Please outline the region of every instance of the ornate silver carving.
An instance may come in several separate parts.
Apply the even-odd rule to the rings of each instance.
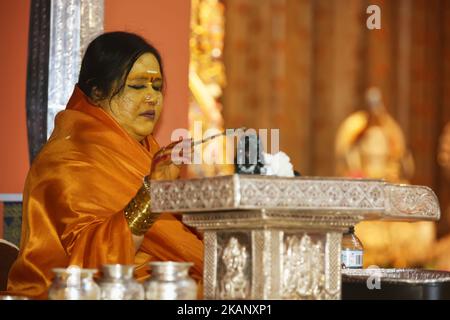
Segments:
[[[341,253],[342,233],[336,232],[330,232],[326,234],[325,261],[325,275],[326,279],[325,286],[325,290],[327,293],[327,299],[331,299],[335,300],[340,299],[341,295]]]
[[[180,211],[190,208],[194,211],[202,211],[218,208],[233,208],[236,204],[234,202],[234,188],[235,184],[231,182],[229,176],[225,177],[218,177],[207,179],[177,180],[178,181],[158,181],[156,184],[152,182],[151,192],[152,202],[152,210],[157,211],[165,211],[165,208],[171,207],[180,209]],[[189,194],[188,198],[184,197]]]
[[[265,276],[264,267],[261,266],[266,266],[267,260],[267,256],[265,250],[265,235],[267,231],[263,230],[256,230],[251,232],[252,238],[252,253],[253,261],[251,273],[252,278],[251,297],[256,297],[263,298],[265,293],[264,290],[265,280],[263,277]]]
[[[308,213],[285,211],[270,211],[261,210],[257,211],[243,211],[204,213],[191,213],[183,215],[183,223],[202,229],[228,229],[231,225],[235,228],[245,229],[254,228],[260,228],[265,226],[287,228],[311,228],[329,230],[330,227],[338,229],[345,229],[355,224],[364,218],[361,216],[342,215],[336,214],[334,215],[330,214]]]
[[[104,0],[81,0],[81,17],[80,40],[80,54],[82,58],[88,45],[93,39],[103,32],[104,26]]]
[[[80,64],[80,44],[79,40],[80,24],[80,0],[51,0],[51,20],[50,43],[49,70],[48,105],[48,112],[47,135],[50,136],[54,125],[54,117],[58,111],[63,110],[73,90],[73,87],[76,82]]]
[[[205,232],[204,240],[205,246],[204,293],[206,299],[339,299],[341,287],[340,275],[340,249],[341,233],[335,232],[314,231],[309,232],[296,229],[285,232],[275,229],[254,228],[254,230],[238,231],[232,228],[228,231],[210,230]]]
[[[282,298],[287,299],[322,299],[326,297],[325,290],[325,273],[324,249],[321,240],[314,242],[308,234],[305,234],[300,238],[295,235],[287,236],[284,241],[282,258],[283,264],[283,270],[282,274],[283,280]]]
[[[216,282],[217,276],[217,261],[218,263],[217,254],[217,233],[213,231],[206,231],[203,238],[204,242],[204,267],[203,271],[204,289],[204,299],[214,299],[215,297]]]
[[[265,259],[264,266],[264,274],[265,292],[263,298],[266,299],[280,299],[281,295],[282,285],[282,277],[280,276],[282,272],[282,258],[281,260],[282,251],[283,231],[279,230],[266,230],[265,235],[266,243],[265,241],[264,254]]]
[[[48,107],[47,130],[47,136],[49,136],[53,130],[55,114],[64,109],[73,91],[74,86],[77,82],[81,61],[83,51],[89,41],[96,35],[103,31],[103,1],[93,0],[51,0],[50,46],[49,63]]]
[[[249,282],[244,270],[245,270],[248,256],[246,247],[240,244],[237,238],[231,237],[227,245],[224,249],[221,258],[225,268],[225,273],[220,283],[220,297],[223,299],[243,299],[248,298]]]
[[[424,187],[404,185],[399,186],[391,185],[387,187],[389,197],[386,199],[390,202],[386,206],[391,210],[387,210],[387,215],[395,217],[403,217],[404,219],[419,218],[428,218],[432,219],[440,215],[440,209],[438,200],[435,194],[430,188]]]
[[[245,175],[228,176],[188,180],[168,181],[155,181],[152,185],[151,193],[153,210],[157,212],[171,211],[176,212],[190,212],[264,209],[268,211],[285,211],[318,214],[348,215],[362,218],[377,219],[381,218],[400,219],[419,218],[429,220],[437,220],[440,216],[436,195],[427,187],[397,185],[375,180],[355,180],[345,179],[291,178]]]
[[[179,181],[154,181],[151,192],[155,211],[188,212],[183,214],[183,222],[205,232],[205,299],[341,299],[341,269],[340,260],[342,233],[347,227],[365,219],[390,219],[429,220],[438,219],[440,214],[434,193],[428,187],[393,185],[381,181],[367,180],[289,178],[260,177],[235,175],[231,176]]]

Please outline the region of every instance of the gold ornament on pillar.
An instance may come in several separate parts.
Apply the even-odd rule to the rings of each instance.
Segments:
[[[450,234],[448,234],[440,239],[433,249],[433,267],[437,269],[450,271]],[[450,123],[447,123],[440,138],[439,143],[438,155],[437,159],[439,164],[443,169],[449,183],[450,183]],[[450,206],[446,208],[447,212],[446,217],[450,220]]]
[[[357,178],[366,178],[383,179],[390,182],[399,183],[408,183],[414,173],[414,163],[412,155],[406,146],[404,135],[399,125],[388,112],[383,102],[381,93],[378,88],[372,87],[366,91],[366,110],[357,111],[344,120],[338,130],[335,147],[336,157],[336,170],[338,175]],[[356,226],[356,233],[364,245],[364,266],[376,265],[382,267],[394,267],[399,268],[425,265],[428,261],[430,249],[435,241],[435,225],[431,222],[418,222],[414,223],[398,222],[362,222]]]
[[[192,0],[191,5],[191,26],[190,49],[189,84],[191,94],[190,99],[189,117],[190,131],[194,140],[201,140],[208,129],[208,136],[224,131],[224,121],[221,113],[222,107],[220,101],[222,90],[226,83],[223,60],[224,26],[224,7],[220,0]],[[221,137],[199,146],[193,151],[202,156],[202,164],[188,166],[188,176],[202,177],[231,174],[235,171],[233,165],[215,164],[206,164],[204,161],[225,163],[225,159],[233,159],[233,154],[227,154],[226,150],[225,137]]]
[[[445,172],[449,180],[450,180],[450,123],[446,123],[448,124],[444,127],[444,130],[440,138],[438,156],[438,163],[441,165]]]

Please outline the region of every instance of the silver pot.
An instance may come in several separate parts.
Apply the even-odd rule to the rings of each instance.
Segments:
[[[180,262],[151,262],[150,264],[152,272],[152,276],[145,284],[146,300],[195,300],[197,297],[197,283],[188,275],[189,269],[194,263]]]
[[[133,277],[135,266],[133,265],[128,265],[112,264],[110,265],[103,265],[102,269],[103,273],[103,276],[99,283],[101,291],[101,300],[144,300],[145,295],[143,286],[134,279]]]
[[[97,272],[97,269],[83,269],[76,266],[71,266],[67,268],[56,268],[51,270],[56,274],[49,289],[48,296],[49,300],[98,300],[100,297],[100,289],[93,279],[94,274]]]

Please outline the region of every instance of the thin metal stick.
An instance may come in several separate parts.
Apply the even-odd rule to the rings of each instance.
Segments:
[[[192,142],[192,144],[190,145],[195,146],[204,143],[216,138],[227,134],[226,130],[225,132],[224,130],[223,132],[213,135],[201,140]],[[240,127],[242,128],[238,128],[237,130],[244,130],[244,131],[248,128],[244,127]]]

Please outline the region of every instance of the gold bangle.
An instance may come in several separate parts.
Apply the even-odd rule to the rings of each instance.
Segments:
[[[143,185],[147,191],[150,196],[150,189],[151,191],[150,184],[150,178],[151,177],[148,176],[144,177],[143,181]]]
[[[124,209],[125,216],[132,233],[135,235],[140,236],[146,233],[156,219],[158,215],[151,212],[151,199],[149,191],[150,191],[149,183],[144,178],[144,182],[142,186],[139,190],[136,195]]]

